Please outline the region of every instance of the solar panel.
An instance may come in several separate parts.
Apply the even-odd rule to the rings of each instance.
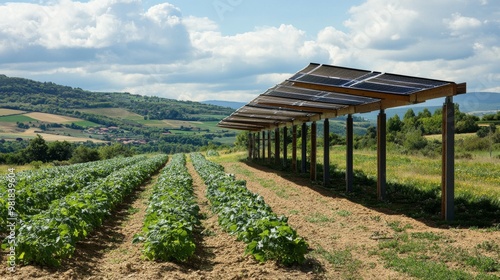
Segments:
[[[334,86],[341,86],[349,82],[351,80],[346,79],[334,78],[321,76],[313,75],[305,75],[296,80],[296,81],[313,83]]]
[[[417,90],[418,90],[418,88],[412,87],[406,87],[387,84],[376,83],[372,82],[362,82],[352,86],[352,88],[363,89],[374,91],[384,92],[388,93],[397,94],[408,94]]]
[[[416,100],[420,102],[431,98],[435,98],[457,94],[455,87],[444,87],[439,90],[431,90],[437,88],[455,83],[444,81],[355,69],[321,64],[312,63],[288,79],[268,90],[241,108],[237,110],[228,118],[220,122],[220,126],[246,130],[255,130],[268,129],[276,125],[300,121],[309,121],[313,118],[320,119],[343,114],[349,114],[389,108],[396,106],[409,104]],[[462,91],[465,92],[465,85]]]
[[[358,78],[367,74],[371,73],[371,71],[341,67],[326,65],[321,65],[321,66],[317,68],[309,74],[329,77],[333,77],[350,80]]]

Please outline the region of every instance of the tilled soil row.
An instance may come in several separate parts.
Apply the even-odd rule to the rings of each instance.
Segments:
[[[117,209],[103,226],[78,244],[73,258],[67,261],[59,268],[48,268],[30,265],[18,267],[15,274],[11,274],[3,270],[0,274],[0,279],[88,279],[92,280],[101,279],[323,279],[322,274],[313,273],[311,266],[285,268],[272,262],[260,263],[244,253],[246,245],[222,230],[218,224],[217,216],[212,213],[205,195],[206,187],[189,160],[186,166],[193,178],[194,189],[201,215],[201,226],[196,232],[196,242],[197,248],[194,256],[185,263],[145,261],[142,255],[142,243],[132,243],[135,235],[141,233],[148,201],[152,188],[156,182],[158,175],[154,176],[148,183],[141,186]]]

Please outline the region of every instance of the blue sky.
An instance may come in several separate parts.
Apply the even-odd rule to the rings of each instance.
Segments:
[[[277,1],[245,0],[99,0],[81,1],[59,0],[41,0],[37,1],[0,1],[0,74],[53,82],[94,91],[126,91],[136,94],[153,95],[176,99],[200,101],[214,99],[247,102],[312,62],[425,77],[467,83],[469,91],[500,91],[500,2],[491,0],[451,0],[429,1],[397,0]]]

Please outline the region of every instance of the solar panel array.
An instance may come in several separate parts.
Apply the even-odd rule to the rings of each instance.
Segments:
[[[269,89],[259,96],[221,121],[218,126],[222,127],[255,131],[265,130],[284,125],[297,124],[323,118],[328,118],[355,113],[362,113],[386,108],[411,104],[413,100],[422,100],[465,93],[465,85],[458,93],[456,84],[451,82],[363,70],[322,64],[311,63],[303,69],[280,84]]]

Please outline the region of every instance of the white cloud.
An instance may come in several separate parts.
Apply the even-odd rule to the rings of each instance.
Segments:
[[[482,25],[481,21],[475,18],[471,17],[465,17],[463,16],[459,13],[454,13],[451,18],[447,18],[443,20],[444,22],[451,31],[451,35],[456,36],[461,34],[465,32],[469,32],[473,31],[478,28]]]
[[[500,53],[500,27],[498,3],[484,0],[445,0],[429,2],[404,0],[369,0],[349,10],[349,18],[345,23],[345,28],[325,26],[316,34],[309,34],[294,25],[261,26],[229,36],[221,33],[218,23],[206,17],[185,16],[179,8],[167,2],[144,9],[144,0],[91,0],[87,2],[61,0],[47,4],[7,3],[0,6],[0,61],[5,74],[19,76],[101,91],[128,91],[134,93],[193,100],[217,99],[247,101],[283,80],[310,62],[330,63],[337,65],[457,81],[468,81],[469,90],[491,90],[500,88],[500,66],[496,63]]]

